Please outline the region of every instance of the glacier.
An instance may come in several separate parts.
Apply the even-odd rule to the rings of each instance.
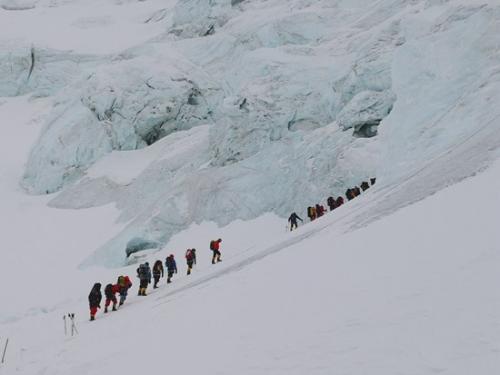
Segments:
[[[2,41],[0,52],[1,89],[4,96],[50,97],[54,105],[30,154],[21,183],[30,194],[49,194],[51,207],[74,209],[113,204],[121,211],[118,220],[125,228],[81,264],[124,265],[126,244],[134,238],[165,245],[173,235],[195,223],[213,221],[223,226],[236,219],[250,220],[270,211],[284,217],[294,210],[305,216],[304,208],[328,196],[342,194],[346,188],[377,175],[380,188],[391,192],[385,205],[389,211],[409,203],[398,181],[414,177],[414,202],[487,166],[500,140],[496,121],[500,114],[494,105],[482,111],[484,101],[494,102],[498,95],[498,4],[475,1],[290,1],[210,1],[183,0],[176,2],[147,2],[133,21],[146,29],[135,38],[157,32],[148,39],[133,43],[120,50],[106,40],[92,48],[75,45],[75,49],[60,49],[70,42],[55,38],[53,45],[13,44],[11,40]],[[65,22],[77,29],[110,29],[115,22],[110,9],[123,13],[126,6],[139,7],[131,1],[105,5],[100,22],[87,15]],[[37,1],[19,13],[80,5],[77,1]],[[125,176],[132,160],[140,160],[133,169],[133,176]],[[466,149],[469,137],[474,137],[473,148]],[[479,142],[484,142],[484,152],[476,150]],[[360,218],[360,226],[370,219]],[[428,175],[436,177],[430,185]]]

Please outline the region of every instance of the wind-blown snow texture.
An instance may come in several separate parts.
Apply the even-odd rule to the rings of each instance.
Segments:
[[[62,192],[51,201],[53,207],[78,208],[114,203],[121,211],[119,222],[128,223],[122,232],[102,246],[85,264],[123,265],[126,243],[135,237],[164,244],[175,233],[195,222],[214,221],[223,226],[236,218],[250,219],[270,211],[284,216],[333,193],[340,194],[348,187],[376,174],[384,185],[397,187],[399,179],[416,174],[427,161],[437,161],[428,173],[437,177],[431,184],[422,176],[422,189],[411,198],[416,201],[444,186],[469,175],[488,163],[490,150],[500,144],[498,125],[499,59],[498,33],[500,8],[494,2],[456,1],[218,1],[181,0],[177,2],[82,2],[74,0],[17,2],[21,8],[33,7],[23,11],[4,10],[0,15],[5,32],[0,49],[0,92],[5,96],[25,94],[50,97],[54,103],[27,163],[21,185],[33,194]],[[123,151],[145,156],[132,179],[117,176],[127,167],[111,162]],[[28,30],[36,30],[35,17],[55,23],[62,35],[54,35],[49,29],[34,37]],[[115,169],[112,176],[98,171],[101,164]],[[160,150],[173,147],[184,150],[167,155]],[[151,143],[159,152],[142,151]],[[16,0],[3,3],[4,9],[11,9]],[[408,204],[406,200],[390,203],[391,207]]]

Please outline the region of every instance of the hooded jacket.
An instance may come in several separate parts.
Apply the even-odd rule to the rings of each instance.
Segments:
[[[101,288],[101,284],[99,283],[95,283],[88,297],[90,307],[99,307],[100,303],[102,299],[102,295],[100,290]]]

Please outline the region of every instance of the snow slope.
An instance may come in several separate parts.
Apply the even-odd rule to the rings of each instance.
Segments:
[[[232,256],[245,245],[242,240],[233,247],[223,245],[224,262],[215,266],[208,265],[209,254],[199,250],[201,262],[192,276],[175,275],[172,286],[163,285],[147,297],[131,296],[122,310],[107,315],[99,314],[97,322],[87,322],[84,304],[76,304],[79,335],[65,339],[60,318],[64,310],[8,326],[6,332],[12,336],[10,357],[4,370],[26,374],[86,374],[150,372],[164,371],[186,374],[198,373],[219,374],[251,374],[255,373],[320,374],[398,373],[405,374],[493,374],[500,368],[500,300],[490,291],[499,281],[500,258],[497,250],[500,240],[497,228],[500,180],[500,164],[496,164],[483,173],[356,231],[346,231],[356,212],[350,203],[293,233],[284,233],[262,245]],[[377,191],[370,191],[358,199],[357,206],[369,211],[380,197]],[[233,229],[233,235],[256,229],[252,224]],[[185,237],[176,243],[183,248],[194,239]],[[468,199],[478,191],[482,192],[474,199]],[[266,229],[259,228],[258,233],[266,234]]]

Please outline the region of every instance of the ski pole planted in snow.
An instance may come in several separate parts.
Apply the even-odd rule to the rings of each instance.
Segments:
[[[71,336],[75,336],[73,335],[78,334],[78,331],[76,327],[75,318],[75,314],[73,313],[68,313],[68,317],[70,318],[71,322]]]
[[[7,338],[4,348],[3,352],[2,359],[1,363],[3,364],[5,361],[5,357],[8,344],[9,340],[8,338]]]

